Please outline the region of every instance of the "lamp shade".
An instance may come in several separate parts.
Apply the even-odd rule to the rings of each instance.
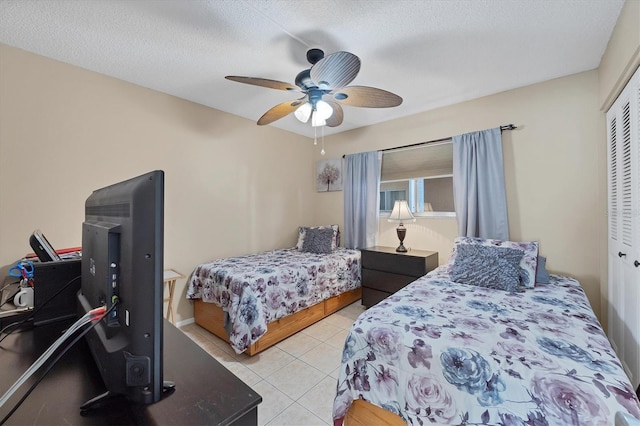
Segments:
[[[396,200],[393,209],[388,219],[389,222],[400,222],[408,220],[416,221],[410,210],[406,200]]]

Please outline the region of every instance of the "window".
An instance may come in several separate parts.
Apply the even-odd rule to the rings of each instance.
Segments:
[[[384,191],[381,184],[380,199],[380,211],[391,212],[396,200],[407,200],[406,190],[393,189],[393,185],[387,186]]]
[[[383,152],[380,192],[380,212],[384,214],[391,211],[396,200],[407,200],[412,213],[418,217],[448,217],[455,216],[455,211],[453,197],[453,160],[452,141],[430,144]]]

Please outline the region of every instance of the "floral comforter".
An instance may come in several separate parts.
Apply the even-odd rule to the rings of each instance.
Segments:
[[[266,333],[268,323],[314,305],[326,299],[359,287],[361,282],[360,261],[360,251],[351,249],[339,248],[328,254],[317,254],[305,252],[292,248],[217,260],[197,266],[190,279],[187,294],[187,299],[199,299],[217,304],[228,314],[228,322],[225,326],[229,333],[231,345],[237,353],[241,353]]]
[[[333,410],[334,424],[339,425],[352,401],[360,398],[398,414],[410,425],[441,424],[486,425],[613,425],[615,413],[620,411],[640,418],[640,404],[579,283],[571,278],[551,275],[551,282],[520,293],[512,293],[456,283],[449,280],[445,267],[441,267],[359,315],[346,339]]]

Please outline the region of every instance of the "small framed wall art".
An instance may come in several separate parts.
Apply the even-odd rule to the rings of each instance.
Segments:
[[[317,161],[316,174],[316,186],[318,192],[341,191],[343,189],[342,160],[341,158],[321,160]]]

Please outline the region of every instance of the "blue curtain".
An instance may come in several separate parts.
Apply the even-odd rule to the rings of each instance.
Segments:
[[[343,233],[345,248],[364,248],[374,246],[378,229],[379,195],[382,153],[376,151],[349,155],[345,156],[344,186],[343,190],[344,200],[344,228]]]
[[[504,176],[501,132],[499,128],[495,128],[453,137],[453,166],[454,202],[460,236],[500,239],[509,240],[506,196]]]

